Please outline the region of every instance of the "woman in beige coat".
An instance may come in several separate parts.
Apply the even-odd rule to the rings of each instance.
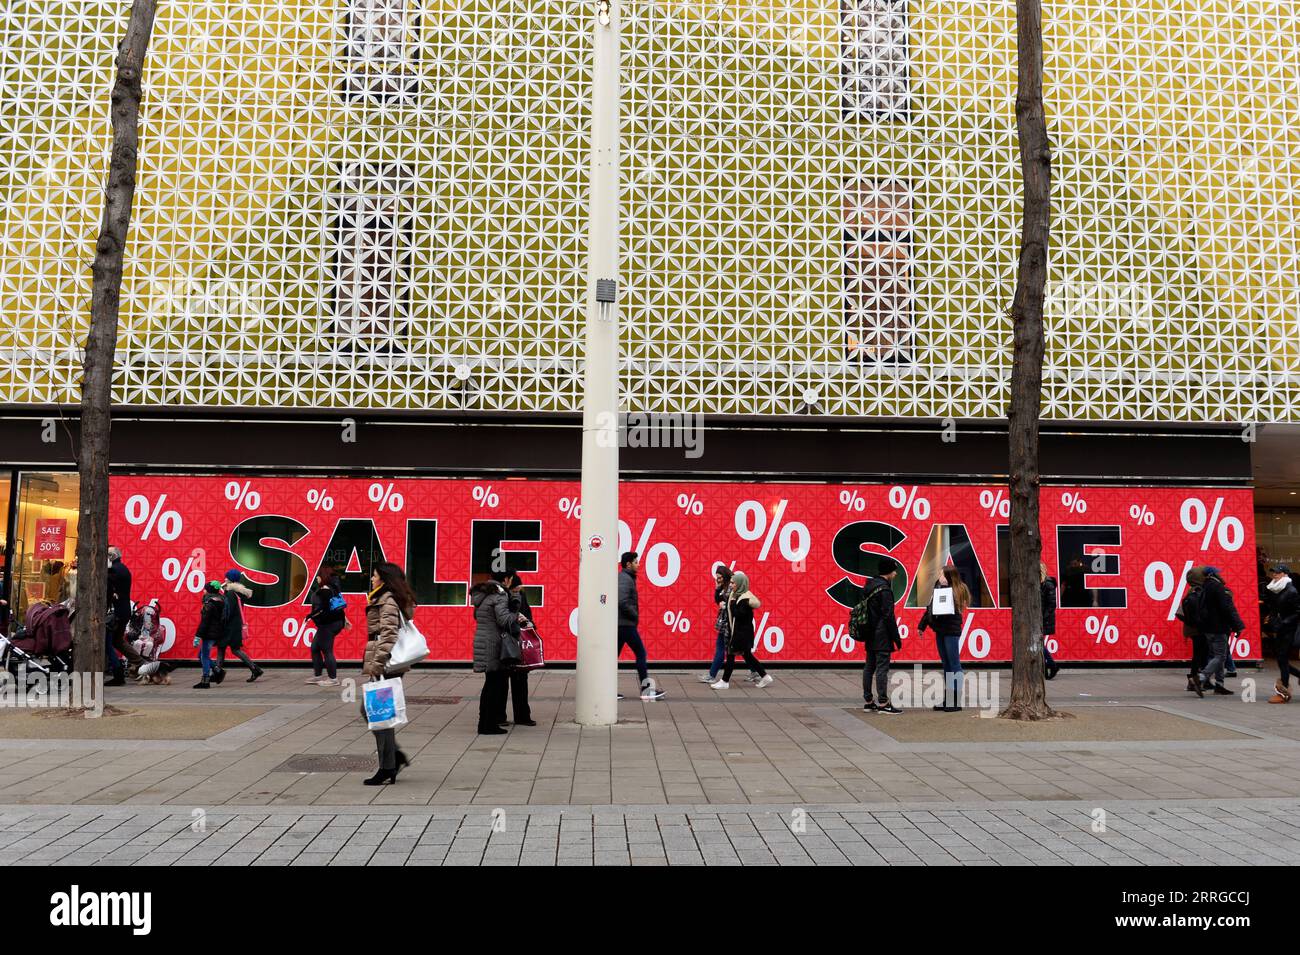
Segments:
[[[364,655],[363,672],[371,682],[398,674],[385,672],[396,641],[403,614],[410,620],[415,608],[415,599],[401,568],[391,563],[380,563],[373,568],[370,592],[366,610],[368,640]],[[409,759],[396,745],[396,729],[374,730],[380,769],[374,776],[363,781],[365,785],[385,785],[395,783],[399,769],[409,764]]]

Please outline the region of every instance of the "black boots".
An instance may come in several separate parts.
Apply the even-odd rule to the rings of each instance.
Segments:
[[[397,776],[397,770],[385,770],[381,769],[373,776],[364,780],[363,784],[369,786],[374,786],[389,785],[395,783]]]
[[[258,666],[254,665],[251,675],[246,682],[251,683],[255,682],[258,678],[262,676],[264,672],[263,669]]]
[[[210,688],[210,682],[206,679],[202,679],[200,682],[195,684],[192,688],[195,689],[206,689]]]
[[[397,769],[396,767],[395,773],[410,765],[410,761],[406,754],[399,749],[396,754]]]

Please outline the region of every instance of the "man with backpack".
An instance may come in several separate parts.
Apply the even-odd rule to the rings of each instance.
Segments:
[[[1235,607],[1232,596],[1221,577],[1219,568],[1206,567],[1196,611],[1197,626],[1205,637],[1209,659],[1204,669],[1198,676],[1201,686],[1210,686],[1216,695],[1232,695],[1232,691],[1224,688],[1225,667],[1228,657],[1228,643],[1231,636],[1244,631],[1244,625]]]
[[[866,647],[866,662],[863,673],[864,711],[895,715],[903,711],[893,705],[889,698],[890,661],[892,653],[902,645],[895,614],[895,599],[891,585],[898,572],[897,565],[891,563],[883,568],[878,576],[867,581],[860,600],[850,613],[850,631],[854,638],[861,641]],[[873,700],[873,678],[876,699]]]

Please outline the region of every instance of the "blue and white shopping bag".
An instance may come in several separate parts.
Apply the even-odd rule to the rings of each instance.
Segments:
[[[363,700],[369,729],[374,730],[393,729],[405,724],[407,720],[403,686],[401,678],[391,678],[363,684]]]

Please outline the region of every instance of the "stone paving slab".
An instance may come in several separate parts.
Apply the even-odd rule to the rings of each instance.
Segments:
[[[390,813],[367,807],[268,809],[239,806],[197,814],[162,807],[0,806],[0,865],[823,865],[1202,865],[1291,864],[1300,856],[1300,836],[1293,824],[1300,800],[1182,800],[1156,806],[1141,802],[1058,802],[949,805],[943,808],[909,805],[597,807],[453,807]]]

